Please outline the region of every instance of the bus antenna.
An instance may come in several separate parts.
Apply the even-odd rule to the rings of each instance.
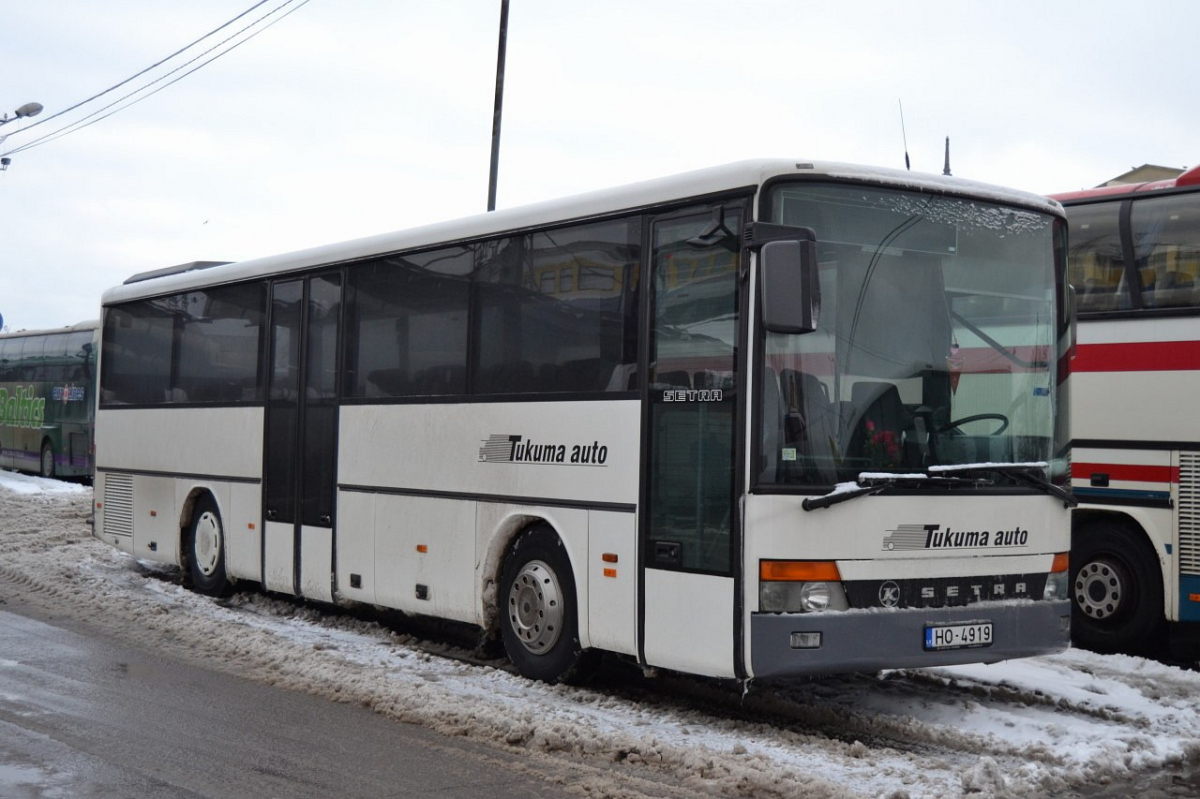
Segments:
[[[911,170],[909,155],[907,148],[906,133],[903,114],[902,101],[898,99],[900,114],[900,118],[902,130],[902,136],[904,148],[904,154],[906,169]]]
[[[945,160],[944,164],[943,175],[947,176],[951,176],[950,161],[950,150],[949,137],[947,136],[945,140]]]

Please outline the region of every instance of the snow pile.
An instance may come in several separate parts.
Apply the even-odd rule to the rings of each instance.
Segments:
[[[484,741],[531,760],[569,764],[574,775],[565,790],[585,796],[920,797],[1052,796],[1178,763],[1200,761],[1199,675],[1141,659],[1099,656],[1074,650],[1059,656],[1001,664],[846,676],[798,684],[738,686],[669,674],[651,681],[615,668],[590,689],[540,685],[512,675],[503,661],[471,662],[469,651],[329,609],[245,591],[219,603],[181,588],[175,570],[138,562],[89,537],[90,491],[0,472],[0,596],[13,592],[67,615],[84,617],[117,635],[256,680],[362,705],[393,718]]]

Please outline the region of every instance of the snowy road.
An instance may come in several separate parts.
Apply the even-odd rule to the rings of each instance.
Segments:
[[[461,738],[449,738],[415,725],[397,724],[364,708],[243,680],[175,658],[152,653],[114,637],[95,633],[84,619],[67,622],[40,612],[0,588],[0,796],[9,799],[91,798],[96,799],[229,799],[358,797],[435,796],[450,799],[551,799],[562,792],[538,772],[511,767],[512,758],[486,745]]]
[[[1051,657],[993,665],[848,676],[793,686],[752,686],[746,697],[725,684],[674,676],[645,680],[611,669],[596,686],[581,689],[530,683],[511,674],[501,663],[477,665],[431,654],[430,650],[454,653],[450,644],[429,644],[378,624],[245,591],[221,603],[190,593],[175,584],[175,575],[139,563],[89,537],[90,489],[0,472],[0,590],[65,615],[88,619],[141,646],[208,661],[246,678],[372,708],[381,715],[469,739],[573,774],[563,790],[583,796],[940,797],[1120,796],[1131,791],[1160,796],[1197,795],[1192,777],[1200,763],[1200,674],[1137,658],[1095,655],[1077,650]]]

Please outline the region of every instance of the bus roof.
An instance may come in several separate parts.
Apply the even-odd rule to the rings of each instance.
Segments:
[[[163,277],[141,272],[137,281],[109,289],[103,296],[104,305],[141,297],[264,276],[285,271],[352,261],[372,256],[497,235],[543,225],[566,222],[628,210],[651,207],[742,188],[752,192],[770,179],[796,177],[848,181],[1001,203],[1062,215],[1059,203],[1040,195],[958,178],[841,163],[776,159],[744,161],[549,201],[354,240],[203,269],[178,272],[168,269]]]
[[[23,330],[9,332],[0,334],[0,338],[33,336],[75,332],[95,329],[99,327],[99,320],[89,320],[57,328],[45,329]]]
[[[1102,199],[1140,193],[1195,186],[1200,185],[1200,166],[1196,166],[1182,173],[1176,178],[1132,184],[1120,184],[1076,191],[1052,194],[1052,198],[1064,203]]]

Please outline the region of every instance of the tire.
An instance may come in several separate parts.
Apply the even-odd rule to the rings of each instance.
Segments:
[[[1158,560],[1140,532],[1121,522],[1095,520],[1080,525],[1073,533],[1071,557],[1072,639],[1080,647],[1101,653],[1156,654],[1164,650],[1167,636],[1161,570]]]
[[[523,533],[515,542],[504,564],[501,581],[501,637],[508,657],[522,677],[552,683],[578,683],[589,677],[594,669],[597,653],[582,650],[578,633],[578,614],[573,573],[565,549],[556,533],[546,525],[539,525]]]
[[[39,474],[45,478],[53,478],[56,474],[54,453],[52,445],[50,441],[46,441],[42,444],[39,470]]]
[[[223,524],[217,507],[211,496],[206,496],[197,501],[188,537],[186,550],[191,587],[199,593],[211,596],[225,596],[231,591],[231,585],[225,572],[225,546]]]

